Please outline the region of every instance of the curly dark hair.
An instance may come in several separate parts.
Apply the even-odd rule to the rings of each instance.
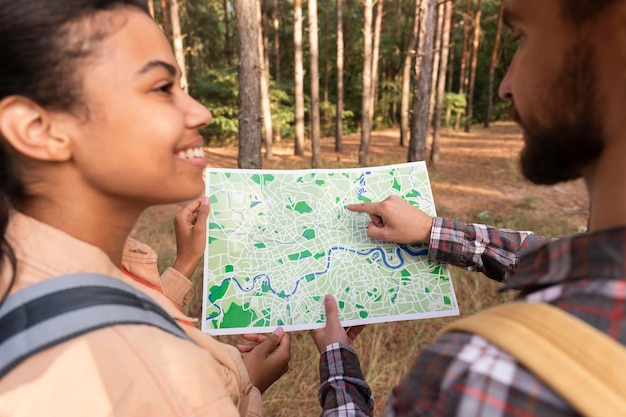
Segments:
[[[99,41],[111,32],[111,26],[96,17],[100,12],[113,10],[119,7],[133,7],[148,13],[146,0],[0,0],[0,89],[0,101],[9,96],[20,96],[28,98],[44,108],[60,111],[74,111],[81,103],[81,75],[78,70],[79,66],[77,61],[89,58],[97,48]],[[11,268],[10,281],[7,292],[0,297],[0,305],[11,290],[16,278],[17,266],[15,255],[5,236],[8,226],[10,209],[26,198],[13,156],[13,149],[0,134],[0,273],[7,267]]]

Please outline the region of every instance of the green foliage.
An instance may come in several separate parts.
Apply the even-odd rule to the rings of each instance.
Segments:
[[[201,2],[181,0],[181,23],[186,51],[187,71],[191,94],[213,111],[214,121],[203,133],[206,143],[212,145],[236,140],[238,107],[237,48],[233,1],[223,2]],[[403,61],[406,55],[415,11],[415,0],[400,0],[385,3],[379,55],[379,82],[373,124],[374,129],[393,128],[399,126]],[[275,133],[288,140],[294,136],[294,79],[293,0],[276,2],[279,25],[276,33],[272,20],[274,2],[262,2],[265,34],[269,67],[272,122]],[[344,76],[344,104],[343,125],[344,133],[352,133],[359,129],[361,119],[363,51],[363,4],[357,1],[343,1],[343,24],[345,49]],[[321,131],[324,136],[335,135],[335,117],[337,97],[336,44],[336,0],[327,0],[318,4],[319,38],[320,90],[323,97],[320,104]],[[483,0],[480,44],[476,77],[473,114],[476,122],[483,121],[486,116],[489,68],[498,18],[500,0]],[[494,96],[492,120],[506,118],[507,103],[497,97],[496,91],[517,46],[513,36],[506,29],[502,34],[499,57],[494,76]],[[452,91],[458,92],[463,24],[470,16],[465,16],[465,2],[455,2],[452,37],[454,59],[449,62]],[[305,1],[303,7],[304,23],[303,42],[305,77],[305,113],[309,110],[309,39],[307,31],[308,13]],[[463,113],[467,105],[466,98],[450,92],[444,98],[444,117],[449,114],[454,124],[457,111]],[[155,2],[156,21],[163,22],[163,12],[160,8],[160,2]],[[279,58],[277,63],[275,38],[279,40]],[[474,10],[478,2],[472,1]]]
[[[374,128],[377,129],[392,128],[397,122],[396,111],[400,104],[401,83],[393,80],[383,80],[380,84],[379,89],[380,97],[378,100],[374,116]]]
[[[344,101],[344,112],[350,112],[351,116],[343,118],[344,124],[344,132],[355,132],[359,129],[362,113],[362,81],[360,77],[360,72],[362,69],[362,62],[361,66],[358,70],[347,71],[345,80],[344,81],[345,94]]]
[[[232,69],[210,69],[202,76],[196,79],[191,94],[204,105],[211,110],[213,117],[212,123],[206,128],[202,130],[203,137],[207,145],[226,142],[235,139],[237,134],[238,108],[238,91],[237,72]]]
[[[502,100],[498,100],[494,105],[491,116],[491,120],[508,120],[508,111],[511,106],[510,102]]]
[[[329,101],[322,101],[320,104],[320,116],[321,134],[324,136],[335,136],[335,124],[337,112],[337,108],[336,104]],[[346,129],[346,125],[349,126],[354,117],[354,113],[350,110],[343,109],[342,118],[343,134],[352,132],[348,129]]]
[[[482,11],[480,44],[478,52],[478,59],[475,84],[473,117],[474,123],[483,122],[486,116],[489,93],[489,69],[495,38],[499,8],[502,0],[483,0]],[[497,92],[501,82],[511,61],[518,44],[513,33],[503,26],[501,37],[497,63],[494,74],[493,91],[493,108],[491,120],[499,120],[506,119],[506,110],[508,103],[499,98]],[[463,24],[465,8],[464,2],[457,2],[454,9],[454,25],[453,36],[454,60],[448,64],[452,66],[453,86],[453,91],[459,91]],[[476,7],[477,2],[473,1],[473,11]]]
[[[461,112],[465,110],[467,106],[467,102],[465,94],[451,93],[445,93],[443,101],[443,107],[446,112],[449,108],[454,112]]]
[[[284,86],[273,82],[270,83],[270,105],[272,117],[272,125],[274,132],[278,132],[282,138],[290,139],[294,139],[294,125],[295,121],[294,102],[294,96],[287,91]]]
[[[238,96],[238,84],[236,68],[225,68],[223,69],[207,69],[205,74],[195,79],[190,93],[213,113],[212,123],[202,131],[206,145],[218,145],[236,141],[238,129],[238,113],[239,109]],[[271,83],[270,90],[270,106],[272,117],[273,128],[275,132],[279,132],[282,138],[293,138],[293,128],[295,116],[293,110],[293,96],[279,84]]]
[[[195,72],[201,76],[207,68],[223,68],[234,64],[236,60],[236,40],[235,35],[232,31],[234,26],[234,16],[231,9],[229,14],[230,34],[230,45],[232,61],[229,65],[228,59],[227,46],[225,39],[225,31],[224,12],[221,2],[193,1],[186,1],[181,9],[186,13],[181,23],[184,27],[185,37],[184,42],[191,60],[189,67],[192,76]]]

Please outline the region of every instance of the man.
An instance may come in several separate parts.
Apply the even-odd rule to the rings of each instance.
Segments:
[[[626,177],[626,120],[623,116],[626,101],[626,0],[505,0],[506,22],[520,38],[520,45],[500,89],[500,95],[512,102],[511,115],[523,128],[525,144],[521,154],[521,165],[525,177],[537,184],[552,184],[581,177],[585,179],[591,203],[589,231],[586,235],[546,241],[521,255],[515,272],[504,288],[520,290],[520,299],[551,304],[588,323],[622,344],[626,344],[626,328],[623,324],[626,313]],[[581,415],[567,401],[510,355],[480,336],[468,333],[452,332],[443,335],[421,352],[411,369],[389,397],[385,412],[389,416],[569,416]],[[322,354],[320,366],[322,380],[320,399],[326,415],[371,415],[369,392],[363,384],[357,358],[351,344],[359,329],[346,333],[339,324],[334,299],[327,296],[325,303],[327,314],[327,327],[310,333]],[[399,242],[408,237],[402,232],[411,228],[387,202],[356,206],[352,209],[370,214],[372,220],[368,232],[370,236]]]

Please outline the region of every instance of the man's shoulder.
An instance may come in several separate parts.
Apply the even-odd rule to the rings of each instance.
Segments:
[[[397,415],[423,415],[426,411],[439,410],[437,415],[460,415],[464,416],[483,415],[484,410],[491,409],[493,413],[506,417],[527,413],[523,415],[552,416],[569,415],[569,406],[554,396],[553,392],[524,367],[518,364],[515,358],[481,336],[467,332],[452,331],[441,335],[430,345],[424,348],[402,382],[395,388],[391,399],[394,409],[406,411]],[[541,413],[541,406],[549,404],[554,414]],[[515,404],[522,408],[511,407]]]

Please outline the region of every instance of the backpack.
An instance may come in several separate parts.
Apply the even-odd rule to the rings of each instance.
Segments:
[[[91,331],[109,326],[125,324],[143,324],[156,327],[184,339],[191,340],[167,312],[144,293],[117,279],[103,275],[88,273],[77,273],[52,278],[27,287],[8,297],[0,307],[0,379],[28,357],[39,352]]]
[[[626,349],[619,343],[590,325],[558,308],[544,303],[514,302],[494,307],[454,322],[444,328],[443,332],[459,331],[473,333],[481,336],[516,358],[522,364],[563,398],[577,411],[586,416],[626,416]]]

